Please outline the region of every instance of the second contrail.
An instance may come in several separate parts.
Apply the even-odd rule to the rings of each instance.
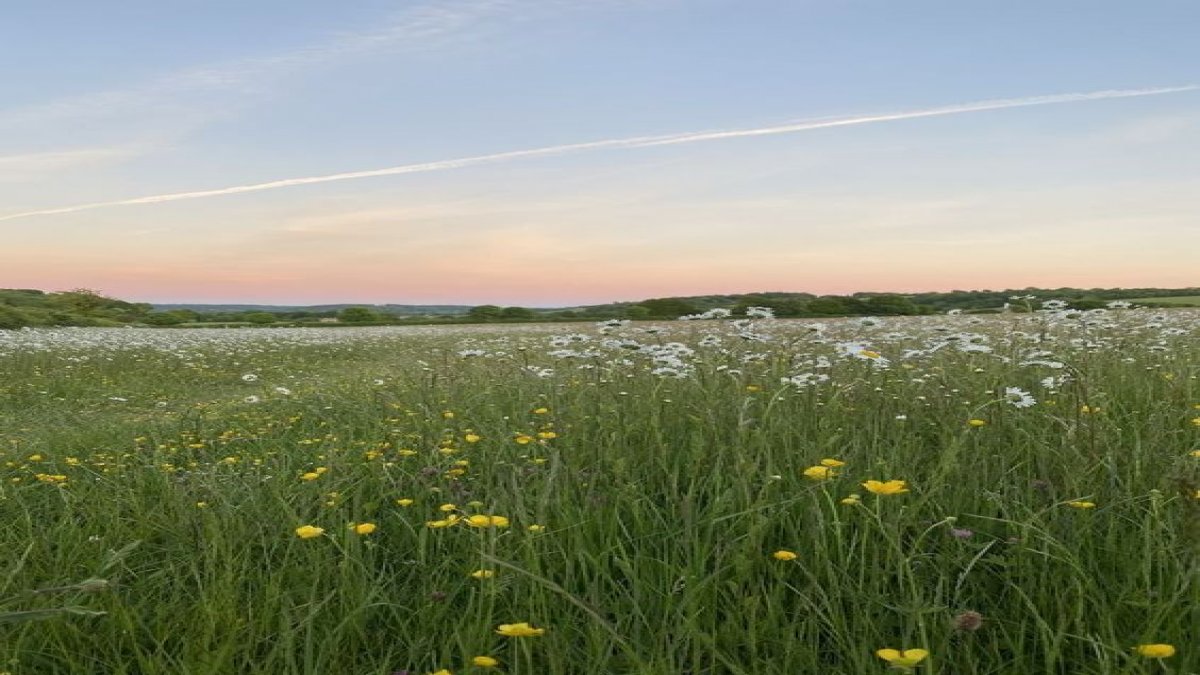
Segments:
[[[351,172],[287,179],[206,190],[179,192],[21,212],[0,216],[0,222],[36,216],[63,214],[109,207],[159,203],[261,191],[296,186],[366,178],[446,170],[524,158],[558,155],[605,148],[636,148],[798,132],[818,129],[1012,108],[1119,98],[1150,96],[1196,90],[1197,85],[1170,87],[1100,91],[990,100],[923,109],[880,114],[818,119],[765,127],[721,130],[623,138],[553,146]]]

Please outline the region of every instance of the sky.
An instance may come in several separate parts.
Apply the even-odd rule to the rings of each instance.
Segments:
[[[1200,287],[1200,4],[1190,0],[1009,0],[490,0],[358,1],[6,0],[0,20],[0,59],[7,71],[0,99],[0,288],[90,289],[131,301],[302,304],[345,302],[562,306],[678,295],[775,291],[820,293],[1045,287]]]

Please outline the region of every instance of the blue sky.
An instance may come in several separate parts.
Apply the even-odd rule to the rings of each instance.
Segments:
[[[800,120],[922,110],[993,99],[1200,84],[1200,4],[1189,2],[744,2],[639,0],[469,0],[414,2],[15,2],[0,23],[0,58],[15,67],[0,105],[0,215],[633,136],[774,126]],[[8,247],[0,255],[0,287],[93,288],[139,301],[335,301],[565,304],[678,294],[772,290],[824,292],[1037,286],[1197,285],[1200,222],[1200,89],[650,147],[597,149],[439,171],[342,181],[165,203],[114,206],[0,221]]]

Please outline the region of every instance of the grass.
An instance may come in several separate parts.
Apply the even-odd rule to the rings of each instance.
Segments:
[[[0,513],[1,667],[14,675],[68,673],[148,675],[482,673],[470,658],[489,654],[510,674],[742,674],[887,672],[878,648],[928,649],[916,672],[954,674],[1195,672],[1200,532],[1200,392],[1197,388],[1199,314],[1183,310],[1156,317],[1140,310],[1083,316],[901,318],[879,326],[837,320],[816,331],[807,322],[684,322],[660,328],[565,326],[160,331],[111,328],[0,334]],[[505,516],[508,527],[428,527],[427,522],[484,514]],[[907,493],[876,496],[860,485],[867,479],[906,481]],[[830,480],[810,480],[801,473],[826,458],[845,462]],[[540,637],[504,637],[496,626],[524,622],[546,630]],[[1132,648],[1147,643],[1173,644],[1175,657],[1141,658]],[[1005,388],[1029,390],[1038,401],[1027,409],[1012,406]],[[829,378],[805,387],[780,381],[806,372]],[[984,617],[977,631],[954,627],[969,610]],[[325,531],[303,540],[294,531],[307,524]],[[368,536],[347,529],[356,522],[378,525]]]

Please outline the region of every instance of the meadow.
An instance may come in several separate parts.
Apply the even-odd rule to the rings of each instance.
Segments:
[[[0,331],[0,599],[0,671],[15,675],[451,674],[640,675],[939,673],[947,675],[1198,673],[1200,663],[1200,311],[1119,309],[1076,312],[1050,306],[1030,314],[796,321],[756,317],[631,324],[208,330],[100,328]]]

